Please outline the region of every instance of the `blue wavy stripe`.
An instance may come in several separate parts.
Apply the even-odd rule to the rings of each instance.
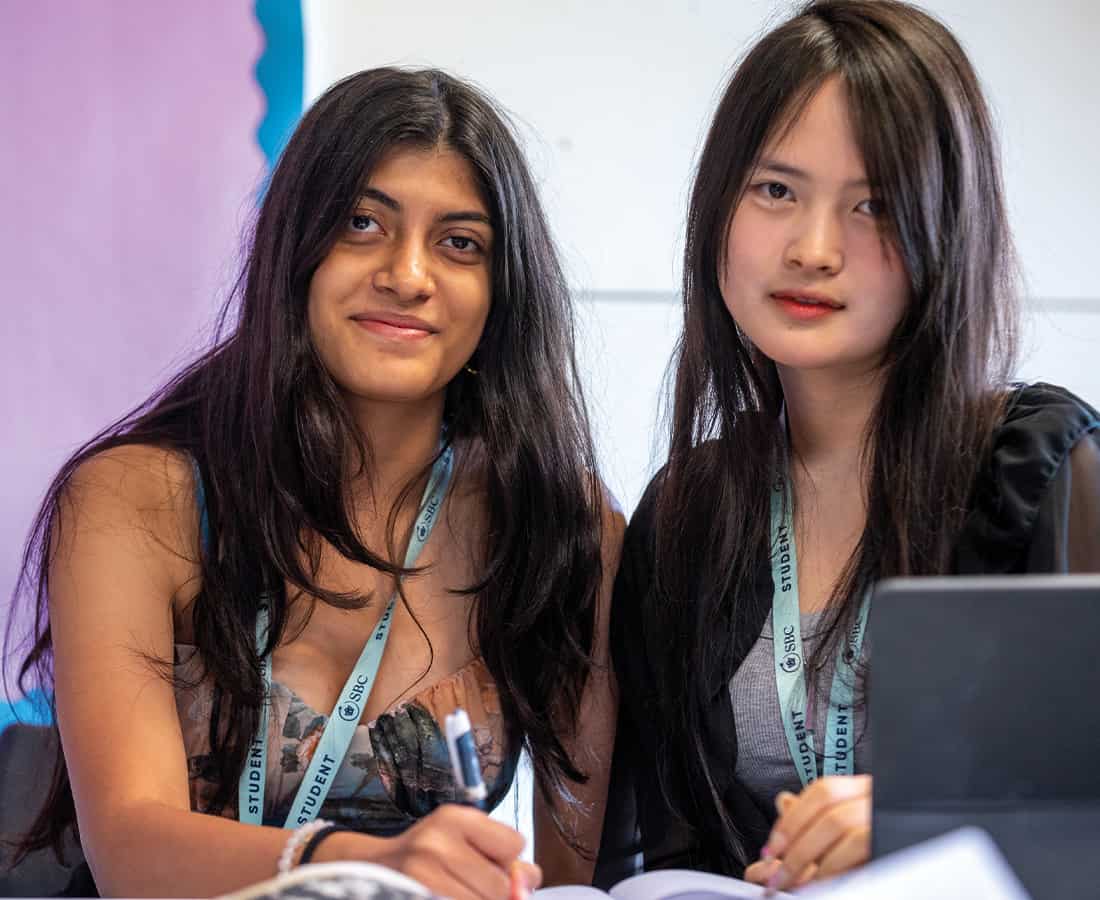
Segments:
[[[255,67],[255,77],[266,99],[268,109],[257,130],[257,141],[266,158],[270,173],[273,169],[278,158],[302,112],[304,83],[304,41],[301,4],[300,0],[255,0],[254,15],[265,37],[265,48]]]
[[[37,691],[15,702],[7,701],[0,702],[0,731],[16,721],[28,724],[49,724],[52,720],[48,701],[44,694]]]

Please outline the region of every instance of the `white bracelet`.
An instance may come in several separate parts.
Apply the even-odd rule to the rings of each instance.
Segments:
[[[277,874],[282,875],[288,874],[297,862],[304,844],[312,834],[333,824],[332,822],[322,819],[316,819],[295,829],[288,839],[280,855],[277,865]]]

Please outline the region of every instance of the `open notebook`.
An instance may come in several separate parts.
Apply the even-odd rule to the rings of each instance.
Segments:
[[[968,827],[883,858],[837,880],[802,889],[798,895],[806,900],[969,900],[1030,900],[987,833]],[[225,896],[222,900],[421,900],[433,896],[422,885],[392,870],[361,861],[303,865],[290,873]],[[539,900],[597,900],[609,897],[615,900],[722,900],[763,897],[764,889],[732,878],[685,870],[660,870],[634,876],[618,883],[607,893],[591,887],[566,886],[543,889],[532,895]],[[792,900],[794,895],[778,894]]]
[[[413,880],[391,870],[373,864],[360,862],[334,862],[301,866],[287,875],[271,879],[224,896],[221,900],[421,900],[432,896],[428,890]],[[614,886],[608,894],[595,888],[583,886],[560,886],[536,891],[532,896],[538,900],[594,900],[611,897],[617,900],[727,900],[731,898],[759,898],[765,894],[762,888],[743,881],[706,873],[682,870],[661,870],[630,877]],[[789,898],[790,894],[777,894]]]
[[[874,861],[843,877],[800,889],[797,897],[810,900],[979,900],[1030,900],[1028,895],[987,833],[975,828],[964,828]],[[697,872],[670,870],[645,873],[622,881],[610,890],[610,897],[616,900],[718,900],[762,897],[763,889],[738,880]],[[593,888],[581,887],[557,887],[534,892],[539,900],[596,900],[609,895]],[[1098,896],[1093,891],[1073,897]],[[778,894],[793,899],[794,894]]]
[[[606,893],[593,887],[567,886],[547,888],[534,892],[533,897],[539,900],[596,900],[609,897],[615,900],[726,900],[730,898],[759,898],[765,895],[764,888],[738,879],[697,871],[669,869],[648,872],[633,876],[618,883]],[[792,894],[778,893],[771,896],[792,899]]]

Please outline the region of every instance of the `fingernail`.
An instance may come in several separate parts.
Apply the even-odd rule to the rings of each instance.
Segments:
[[[535,891],[541,886],[543,875],[541,868],[536,866],[532,869],[527,870],[524,878],[524,882],[529,891]]]
[[[760,855],[761,859],[765,860],[769,860],[775,857],[775,853],[772,848],[770,844],[766,844],[762,849]]]
[[[510,892],[509,896],[510,900],[529,900],[530,892],[526,877],[517,870],[513,868],[511,876]]]
[[[781,867],[768,879],[765,886],[767,890],[776,891],[781,889],[786,885],[788,878],[785,868]]]
[[[774,831],[769,838],[764,850],[768,852],[767,858],[775,857],[782,855],[787,843],[785,837],[780,833]]]
[[[775,801],[775,805],[778,812],[782,813],[785,806],[787,804],[795,798],[795,795],[789,791],[784,790],[779,792],[776,796]]]

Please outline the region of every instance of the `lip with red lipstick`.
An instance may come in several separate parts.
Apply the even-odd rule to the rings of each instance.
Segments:
[[[777,301],[785,313],[792,318],[802,321],[806,321],[819,319],[844,309],[844,304],[825,294],[813,291],[796,290],[798,291],[780,291],[774,292],[770,295],[773,300]]]
[[[358,326],[375,335],[392,340],[413,341],[424,339],[439,331],[418,317],[386,312],[364,312],[350,317]]]

